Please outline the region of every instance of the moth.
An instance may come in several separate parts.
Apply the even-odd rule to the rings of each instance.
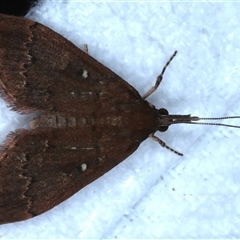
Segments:
[[[162,80],[164,72],[177,52],[174,53],[164,67],[155,84],[144,96],[140,96],[137,90],[109,69],[54,31],[36,22],[23,18],[4,15],[0,15],[0,95],[7,103],[10,108],[23,114],[38,111],[42,114],[30,122],[30,129],[19,129],[9,134],[0,150],[0,224],[24,220],[41,214],[62,202],[87,185],[107,172],[133,153],[146,138],[151,137],[161,145],[180,155],[183,155],[169,147],[153,134],[157,131],[166,131],[171,124],[180,123],[192,123],[201,119],[187,115],[169,115],[166,109],[157,109],[145,99],[156,90]]]

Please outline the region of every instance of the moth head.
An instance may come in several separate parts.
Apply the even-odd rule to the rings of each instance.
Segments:
[[[216,117],[218,118],[202,118],[195,116],[191,116],[190,114],[186,115],[170,115],[166,109],[162,108],[158,109],[158,131],[163,132],[164,132],[167,130],[170,125],[180,123],[190,124],[207,125],[214,125],[227,127],[240,128],[240,126],[238,125],[225,124],[221,123],[205,122],[199,122],[202,121],[206,121],[204,120],[211,121],[222,120],[229,119],[233,119],[240,118],[240,116]]]
[[[240,116],[221,117],[215,118],[201,118],[189,115],[170,115],[166,109],[162,108],[157,110],[158,112],[158,131],[163,132],[167,130],[170,125],[180,123],[193,124],[210,125],[214,125],[227,127],[240,128],[240,126],[220,123],[204,122],[200,122],[198,121],[206,120],[210,121],[230,119],[240,118]],[[175,153],[178,155],[183,156],[183,154],[166,145],[166,143],[154,135],[155,134],[150,134],[150,137],[154,140],[158,142],[161,146],[166,148]]]

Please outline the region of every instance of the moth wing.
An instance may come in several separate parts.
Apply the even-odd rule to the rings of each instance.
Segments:
[[[79,49],[69,41],[47,27],[28,19],[4,15],[0,15],[0,83],[1,95],[13,109],[23,113],[27,113],[36,110],[44,111],[50,113],[57,113],[86,115],[102,109],[109,108],[119,101],[119,99],[129,103],[141,98],[137,91],[130,85],[109,69]]]
[[[116,137],[114,132],[109,129],[104,133],[92,132],[90,128],[85,127],[76,129],[72,128],[64,129],[42,129],[30,130],[21,129],[9,135],[0,153],[0,224],[11,222],[24,220],[40,214],[52,208],[68,198],[82,188],[101,176],[127,157],[138,147],[139,143],[134,142],[127,138],[125,142],[121,137]],[[113,136],[115,139],[114,143],[112,140]]]

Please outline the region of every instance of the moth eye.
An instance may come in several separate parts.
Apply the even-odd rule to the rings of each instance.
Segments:
[[[158,114],[161,115],[169,115],[168,111],[166,109],[162,108],[158,110]]]
[[[164,132],[168,130],[168,126],[162,126],[157,129],[159,130],[157,131]]]

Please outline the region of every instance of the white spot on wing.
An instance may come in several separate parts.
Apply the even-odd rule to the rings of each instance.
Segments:
[[[87,168],[87,164],[85,163],[84,162],[81,166],[82,171],[85,171]]]
[[[85,80],[88,76],[88,74],[87,70],[84,70],[82,75],[84,79],[85,77]]]

